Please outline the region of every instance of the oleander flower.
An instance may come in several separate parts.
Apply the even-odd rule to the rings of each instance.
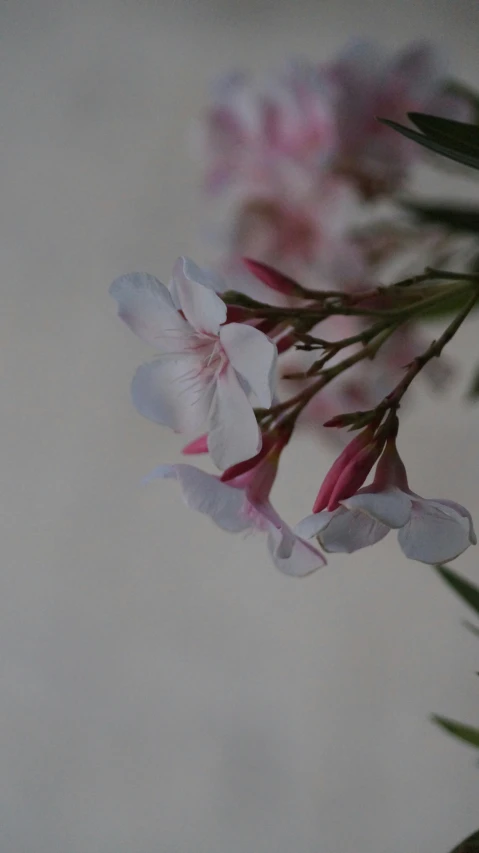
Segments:
[[[339,501],[339,507],[332,511],[317,512],[302,520],[295,529],[298,535],[308,539],[315,536],[326,551],[350,553],[379,541],[387,535],[392,528],[398,530],[398,541],[403,552],[408,558],[430,564],[438,564],[453,560],[471,545],[477,542],[471,517],[467,509],[452,501],[441,499],[425,499],[410,490],[404,465],[396,449],[395,439],[389,439],[378,463],[373,484],[360,489],[354,494]]]
[[[213,275],[207,273],[185,258],[180,258],[175,265],[169,289],[151,275],[136,273],[120,277],[111,284],[110,293],[118,302],[120,316],[137,335],[161,352],[158,359],[139,368],[132,381],[132,398],[137,410],[147,418],[170,427],[180,433],[195,434],[206,429],[208,434],[208,449],[216,465],[223,469],[256,455],[261,447],[261,436],[250,397],[252,392],[261,406],[267,408],[271,405],[275,382],[276,346],[267,336],[253,326],[234,322],[227,323],[227,307],[214,290],[224,287]]]
[[[294,533],[270,503],[269,496],[277,471],[279,454],[274,446],[266,452],[260,452],[256,460],[229,469],[220,477],[206,473],[189,464],[161,465],[146,479],[165,478],[175,478],[181,486],[183,498],[187,506],[208,515],[219,528],[233,533],[254,530],[266,533],[268,550],[275,566],[285,574],[298,577],[306,576],[326,564],[325,558],[319,551]],[[201,438],[195,448],[192,444],[186,452],[201,452],[203,448]]]
[[[310,165],[315,169],[320,168],[332,153],[335,142],[335,122],[333,110],[333,88],[326,74],[312,64],[305,62],[291,62],[279,73],[271,76],[258,86],[243,72],[233,72],[220,78],[214,88],[212,102],[202,122],[197,125],[197,138],[207,173],[206,186],[211,191],[216,191],[237,181],[254,183],[268,181],[278,172],[294,164]]]

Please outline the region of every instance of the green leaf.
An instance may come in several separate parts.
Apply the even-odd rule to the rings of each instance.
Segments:
[[[473,374],[472,379],[467,392],[467,397],[471,402],[475,401],[479,399],[479,367],[476,367]]]
[[[479,209],[471,206],[453,206],[441,204],[423,203],[405,201],[401,203],[404,208],[423,221],[437,223],[462,232],[479,233]]]
[[[471,835],[465,839],[456,847],[450,853],[479,853],[479,830]]]
[[[455,720],[437,715],[433,715],[431,720],[440,726],[449,733],[479,750],[479,729],[459,722]]]
[[[435,569],[445,582],[479,615],[479,588],[446,566],[439,565],[434,567]]]
[[[427,148],[452,160],[479,170],[479,149],[473,144],[468,145],[463,142],[460,128],[458,134],[460,139],[454,139],[452,134],[438,133],[437,131],[422,133],[389,120],[380,118],[379,121],[395,130],[410,139]],[[477,129],[475,125],[465,125],[459,122],[449,122],[452,124]],[[410,114],[410,118],[417,124],[417,118],[419,114]]]
[[[466,153],[475,154],[479,154],[479,127],[474,124],[465,123],[426,114],[413,112],[408,114],[408,118],[425,134],[430,138],[439,143],[452,144],[455,149],[462,150]]]

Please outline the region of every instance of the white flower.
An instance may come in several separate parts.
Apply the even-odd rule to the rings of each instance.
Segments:
[[[209,516],[220,528],[233,533],[249,530],[257,530],[267,533],[268,550],[275,566],[283,573],[297,577],[305,576],[324,566],[326,561],[321,553],[294,533],[280,517],[269,501],[268,495],[275,473],[267,458],[248,473],[223,482],[219,477],[208,474],[188,464],[163,465],[156,469],[147,479],[162,478],[174,478],[179,482],[186,505]]]
[[[226,305],[214,290],[220,287],[214,276],[201,270],[191,261],[181,257],[175,265],[169,289],[151,275],[138,273],[122,276],[111,284],[110,293],[118,302],[120,316],[135,333],[162,353],[160,358],[139,368],[132,382],[132,399],[139,412],[153,421],[166,425],[178,432],[192,434],[207,430],[209,451],[216,465],[222,469],[254,456],[261,447],[261,435],[249,396],[252,391],[262,407],[269,408],[273,397],[277,351],[275,346],[262,332],[251,326],[238,323],[226,323]]]
[[[471,516],[465,508],[453,501],[422,498],[409,489],[404,466],[397,452],[394,441],[389,441],[379,463],[373,485],[358,490],[353,496],[340,501],[340,507],[331,512],[318,512],[302,520],[295,528],[298,535],[308,539],[316,536],[326,551],[350,553],[379,541],[392,529],[398,529],[398,541],[403,552],[408,558],[431,564],[438,564],[452,560],[477,541]]]

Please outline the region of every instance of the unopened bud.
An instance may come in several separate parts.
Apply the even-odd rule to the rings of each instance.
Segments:
[[[267,286],[273,290],[287,296],[302,296],[302,287],[294,280],[270,266],[261,262],[247,258],[243,258],[244,263],[250,272]]]
[[[329,507],[342,476],[348,469],[358,454],[368,447],[374,439],[374,434],[372,430],[366,429],[359,435],[352,439],[332,465],[323,482],[313,506],[313,513],[317,513]],[[369,472],[365,472],[363,483],[365,478]],[[371,462],[371,467],[375,463]]]

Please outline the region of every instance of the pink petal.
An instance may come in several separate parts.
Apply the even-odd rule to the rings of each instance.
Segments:
[[[447,502],[413,498],[411,520],[398,532],[398,541],[403,552],[408,558],[429,564],[436,564],[446,562],[456,558],[476,540],[469,514],[461,506],[461,513]]]
[[[208,447],[213,460],[218,467],[223,470],[256,455],[261,447],[261,435],[253,409],[231,365],[227,365],[226,369],[218,378],[209,421]]]
[[[374,519],[365,513],[358,510],[351,511],[342,507],[333,513],[330,521],[320,533],[319,538],[320,543],[326,551],[333,552],[351,553],[355,551],[374,544],[386,536],[391,528]]]
[[[371,491],[367,488],[353,496],[341,501],[342,505],[351,510],[361,511],[379,522],[386,525],[390,528],[401,528],[407,523],[411,515],[411,500],[408,495],[396,488],[377,492]]]
[[[177,298],[181,309],[187,320],[196,331],[205,334],[218,335],[220,325],[226,321],[226,306],[222,299],[216,294],[213,286],[216,279],[211,275],[201,269],[191,260],[181,257],[176,262],[173,270],[172,287]]]
[[[306,576],[327,564],[324,556],[315,548],[296,536],[284,522],[279,530],[276,526],[271,526],[268,536],[268,549],[275,565],[280,571],[290,576],[299,577]]]
[[[277,351],[275,344],[260,331],[252,326],[235,323],[229,323],[220,329],[220,339],[226,354],[232,366],[246,381],[258,399],[261,406],[268,409],[271,405],[275,386]]]
[[[215,387],[213,382],[207,382],[201,368],[201,362],[191,355],[177,360],[167,356],[143,365],[137,371],[132,381],[131,392],[134,405],[143,416],[158,423],[168,426],[178,432],[196,433],[205,428],[212,403]]]
[[[182,452],[184,455],[188,455],[203,454],[208,453],[207,434],[203,434],[203,435],[193,440],[183,447]]]
[[[210,516],[213,521],[221,528],[230,532],[239,532],[245,530],[251,526],[249,519],[243,514],[244,494],[241,490],[234,488],[220,482],[218,478],[187,464],[161,465],[145,479],[150,481],[156,478],[175,478],[180,484],[184,501],[188,507]]]
[[[178,314],[167,288],[150,274],[134,273],[116,279],[110,287],[109,293],[118,301],[118,314],[134,333],[147,343],[163,351],[176,352],[184,350],[194,333],[194,329]]]

